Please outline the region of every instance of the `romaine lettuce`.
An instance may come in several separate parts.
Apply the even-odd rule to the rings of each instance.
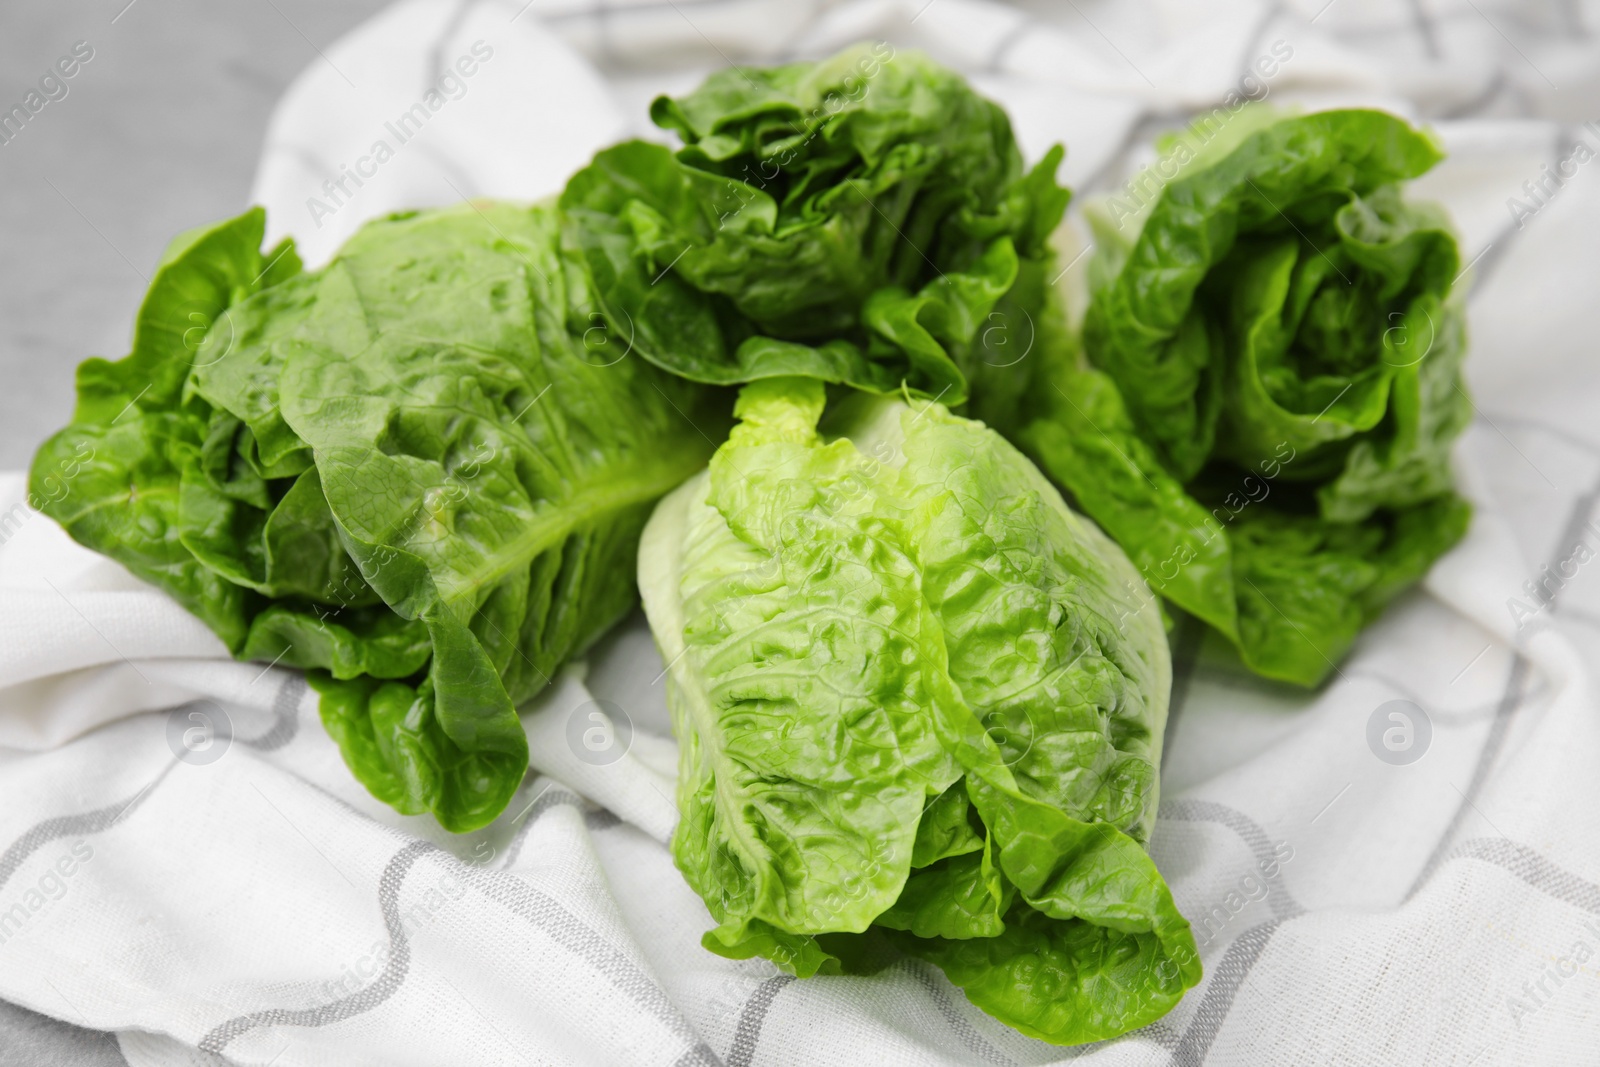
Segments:
[[[966,399],[971,377],[1014,360],[1022,340],[1003,350],[995,316],[1015,322],[1018,339],[1042,292],[1048,239],[1068,200],[1053,178],[1063,152],[1055,147],[1030,171],[1025,170],[1006,114],[953,72],[916,53],[880,44],[855,47],[822,62],[724,69],[685,97],[656,99],[651,117],[685,142],[678,152],[637,140],[603,151],[570,181],[561,198],[565,244],[581,256],[591,274],[598,304],[615,329],[628,331],[643,357],[696,382],[735,383],[800,374],[885,395],[908,389],[953,404]]]
[[[1065,1044],[1122,1034],[1165,1013],[1200,976],[1192,936],[1144,846],[1154,822],[1171,665],[1156,601],[1120,549],[1070,509],[1033,464],[995,433],[936,404],[856,395],[830,412],[830,437],[817,432],[825,392],[815,379],[775,378],[745,386],[735,412],[742,420],[708,467],[660,503],[640,544],[640,590],[669,675],[668,698],[681,748],[675,860],[719,924],[704,937],[708,949],[737,959],[762,954],[800,976],[868,969],[878,940],[936,963],[984,1010],[1027,1034]]]
[[[1470,509],[1454,492],[1448,451],[1473,414],[1460,374],[1465,349],[1463,305],[1451,289],[1461,268],[1456,242],[1440,208],[1402,200],[1399,184],[1428,170],[1441,156],[1434,140],[1397,118],[1377,111],[1345,110],[1287,118],[1260,111],[1197,151],[1200,133],[1173,141],[1159,171],[1177,175],[1137,210],[1122,195],[1090,210],[1097,242],[1094,291],[1084,320],[1082,345],[1092,369],[1076,365],[1069,341],[1044,346],[1034,420],[1018,435],[1021,443],[1131,555],[1155,590],[1227,635],[1253,671],[1310,686],[1330,672],[1364,625],[1464,533]]]
[[[878,45],[854,48],[822,62],[720,71],[685,97],[656,99],[651,117],[685,142],[678,151],[636,141],[600,153],[563,193],[563,244],[588,271],[598,308],[652,363],[694,380],[729,384],[797,374],[874,393],[933,397],[1011,436],[1127,550],[1156,590],[1227,635],[1253,671],[1306,685],[1320,681],[1374,616],[1463,534],[1470,511],[1452,489],[1448,449],[1471,415],[1458,370],[1465,348],[1455,241],[1440,210],[1403,201],[1398,184],[1427,170],[1440,156],[1435,142],[1388,114],[1349,110],[1287,119],[1260,108],[1173,142],[1156,174],[1176,175],[1137,206],[1116,199],[1102,215],[1091,269],[1098,282],[1082,336],[1092,369],[1079,366],[1051,293],[1050,234],[1069,197],[1054,181],[1059,149],[1026,170],[1004,113],[956,75],[919,55]]]
[[[311,669],[326,725],[355,775],[378,797],[404,813],[432,812],[451,831],[485,825],[507,804],[527,769],[527,741],[513,708],[635,603],[631,560],[653,501],[702,465],[726,425],[726,399],[616,351],[626,343],[596,330],[583,272],[560,255],[554,209],[479,203],[370,222],[322,272],[304,274],[289,244],[263,255],[261,210],[179,237],[162,262],[139,314],[131,355],[115,363],[91,359],[78,368],[79,403],[72,423],[42,446],[33,466],[36,479],[88,443],[94,458],[45,508],[76,539],[165,589],[210,625],[236,656]]]

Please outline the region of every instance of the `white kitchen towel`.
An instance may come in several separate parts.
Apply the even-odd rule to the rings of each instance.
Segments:
[[[324,50],[277,107],[254,191],[275,234],[292,233],[318,263],[366,217],[478,195],[540,199],[605,143],[649,131],[645,104],[729,62],[808,58],[865,37],[929,51],[1008,106],[1030,158],[1059,139],[1070,149],[1062,177],[1082,194],[1112,192],[1151,158],[1150,138],[1195,114],[1250,98],[1305,105],[1374,103],[1432,123],[1452,154],[1416,191],[1443,200],[1459,222],[1470,267],[1471,380],[1478,415],[1458,452],[1463,481],[1479,509],[1469,538],[1370,629],[1327,686],[1310,694],[1257,680],[1199,626],[1175,633],[1175,688],[1154,854],[1200,941],[1207,978],[1166,1019],[1111,1043],[1067,1051],[1022,1038],[974,1009],[933,967],[907,961],[876,977],[793,980],[763,961],[727,962],[698,947],[709,917],[669,861],[673,764],[656,653],[640,620],[625,625],[525,711],[535,771],[499,822],[460,838],[376,804],[344,769],[302,678],[277,666],[228,662],[218,641],[165,596],[76,545],[27,505],[21,475],[0,476],[0,998],[117,1035],[132,1065],[591,1064],[1199,1064],[1532,1064],[1596,1062],[1600,1039],[1600,725],[1590,657],[1600,655],[1600,436],[1593,297],[1600,288],[1600,125],[1600,9],[1593,3],[1311,1],[1303,4],[1097,2],[1009,7],[977,0],[505,0],[406,0]],[[1081,286],[1082,262],[1063,260],[1063,286]]]

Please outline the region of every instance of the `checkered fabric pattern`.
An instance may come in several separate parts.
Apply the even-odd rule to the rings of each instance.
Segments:
[[[462,838],[378,806],[351,778],[317,720],[314,696],[294,671],[228,661],[219,642],[173,603],[26,509],[21,474],[0,478],[0,999],[115,1035],[130,1064],[376,1065],[501,1064],[1252,1064],[1542,1064],[1595,1062],[1600,1046],[1600,713],[1590,658],[1600,650],[1600,374],[1593,357],[1600,274],[1600,124],[1600,3],[1317,0],[1308,3],[1100,2],[1006,6],[986,0],[476,0],[405,0],[321,52],[276,109],[253,195],[316,262],[372,215],[472,196],[545,197],[604,143],[647,135],[646,102],[728,63],[812,57],[865,37],[928,51],[1007,106],[1031,158],[1059,139],[1070,149],[1062,177],[1082,197],[1113,191],[1147,161],[1153,136],[1240,95],[1304,107],[1374,104],[1432,124],[1451,155],[1415,192],[1444,201],[1460,226],[1468,269],[1474,423],[1457,450],[1462,480],[1478,511],[1469,537],[1375,625],[1321,691],[1295,691],[1248,676],[1219,640],[1188,623],[1174,633],[1175,682],[1154,855],[1197,933],[1207,977],[1167,1018],[1114,1042],[1062,1050],[1021,1037],[980,1013],[932,967],[908,960],[873,978],[791,979],[763,961],[727,962],[698,947],[709,917],[670,863],[674,746],[665,722],[660,663],[641,620],[631,621],[526,710],[535,770],[502,820]],[[625,756],[596,766],[569,739],[596,708],[622,709],[634,728]],[[400,143],[390,126],[453,69],[460,88]],[[325,189],[382,141],[392,150],[353,193]],[[1063,256],[1060,284],[1081,296],[1083,262]],[[1403,757],[1373,739],[1405,729]]]

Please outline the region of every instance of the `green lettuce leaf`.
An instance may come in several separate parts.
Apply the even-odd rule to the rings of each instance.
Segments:
[[[309,669],[325,723],[358,780],[402,813],[432,812],[451,831],[481,827],[502,810],[527,770],[527,743],[514,709],[636,602],[631,563],[652,502],[703,464],[726,425],[725,400],[620,351],[586,314],[585,273],[561,253],[553,208],[476,203],[375,221],[358,232],[324,271],[305,274],[289,245],[263,254],[261,210],[178,238],[156,272],[126,360],[83,364],[75,421],[40,448],[32,473],[36,496],[73,537],[165,589],[209,624],[236,656]]]
[[[180,505],[184,483],[206,475],[202,459],[210,433],[211,407],[185,389],[213,323],[255,292],[269,291],[301,268],[290,243],[263,257],[264,211],[256,208],[234,219],[179,235],[163,255],[135,321],[130,353],[122,360],[87,359],[77,370],[77,400],[72,423],[42,444],[31,467],[30,492],[36,504],[82,544],[116,558],[138,577],[160,586],[209,625],[231,649],[243,646],[256,605],[249,587],[232,581],[208,567],[185,542]]]
[[[1157,603],[1126,557],[1096,528],[1069,510],[1039,470],[995,433],[934,403],[855,396],[836,407],[819,433],[824,388],[814,379],[788,378],[745,386],[735,412],[742,420],[708,468],[660,503],[640,545],[640,590],[669,674],[668,697],[681,747],[675,859],[716,920],[705,946],[735,959],[761,954],[800,976],[863,970],[874,937],[938,964],[985,1011],[1031,1035],[1062,1044],[1102,1040],[1163,1015],[1200,976],[1193,939],[1144,846],[1154,822],[1171,665]]]
[[[1465,349],[1464,310],[1452,287],[1461,268],[1456,241],[1440,209],[1403,200],[1399,184],[1428,170],[1441,156],[1431,137],[1382,112],[1349,109],[1288,118],[1261,110],[1209,144],[1202,128],[1169,143],[1163,170],[1175,175],[1142,207],[1115,197],[1091,207],[1099,258],[1081,339],[1086,366],[1065,337],[1046,338],[1045,381],[1017,440],[1129,552],[1156,591],[1225,634],[1257,673],[1305,685],[1320,683],[1383,606],[1463,535],[1470,512],[1453,490],[1449,450],[1472,416],[1460,371]]]
[[[678,151],[634,141],[603,151],[569,182],[561,198],[565,246],[581,258],[590,276],[596,310],[654,364],[693,380],[720,384],[799,374],[884,395],[903,389],[957,404],[968,396],[968,377],[1005,354],[991,351],[995,318],[1024,275],[1048,258],[1047,237],[1061,217],[1068,195],[1053,179],[1063,153],[1056,147],[1031,171],[1025,171],[1006,114],[956,75],[921,56],[880,45],[861,45],[822,62],[722,70],[685,97],[656,99],[651,118],[685,142]],[[1024,333],[1022,306],[1009,319]]]

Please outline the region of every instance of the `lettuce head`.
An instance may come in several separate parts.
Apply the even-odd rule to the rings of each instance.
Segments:
[[[762,955],[800,976],[870,970],[888,948],[936,963],[979,1007],[1025,1033],[1062,1044],[1112,1037],[1164,1014],[1200,976],[1192,936],[1145,847],[1155,819],[1171,665],[1158,605],[1127,557],[1095,527],[1071,511],[1032,463],[996,433],[935,403],[854,394],[819,428],[825,389],[816,379],[771,378],[745,386],[735,412],[741,420],[709,465],[659,504],[640,544],[640,590],[669,675],[668,697],[681,747],[675,860],[718,924],[703,939],[710,950],[736,959]]]
[[[1309,686],[1322,680],[1383,607],[1463,535],[1471,512],[1454,490],[1449,450],[1473,416],[1460,371],[1466,348],[1458,244],[1442,208],[1403,196],[1403,184],[1429,170],[1443,155],[1430,135],[1378,110],[1339,110],[1292,117],[1264,110],[1244,113],[1218,132],[1201,126],[1170,142],[1159,172],[1171,176],[1158,189],[1112,197],[1088,211],[1097,239],[1090,298],[1081,333],[1086,365],[1062,357],[1033,393],[1044,412],[1023,427],[1017,439],[1123,547],[1158,592],[1227,636],[1252,671]]]
[[[624,354],[594,324],[581,270],[567,270],[558,247],[558,220],[550,207],[480,202],[370,221],[322,271],[305,272],[290,242],[264,252],[262,209],[179,236],[160,263],[135,324],[131,353],[121,360],[88,359],[77,369],[78,403],[71,423],[40,446],[33,468],[34,495],[73,538],[163,589],[210,626],[236,657],[307,669],[321,696],[321,717],[355,776],[377,797],[407,815],[429,812],[454,832],[482,827],[503,810],[528,769],[527,740],[514,708],[542,688],[556,669],[634,607],[632,557],[654,501],[702,465],[725,424],[726,399]],[[76,472],[63,492],[50,492],[66,463]]]

